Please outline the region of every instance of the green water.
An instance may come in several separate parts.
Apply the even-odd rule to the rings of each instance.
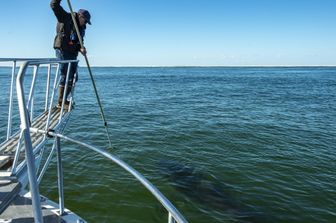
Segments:
[[[76,106],[66,130],[69,136],[106,149],[113,154],[121,158],[140,172],[163,192],[191,223],[250,222],[336,222],[335,156],[336,142],[336,68],[94,68],[94,73],[109,124],[113,147],[108,149],[108,143],[90,82],[85,69],[81,70],[76,95]],[[145,188],[124,171],[101,156],[76,145],[63,142],[66,206],[90,222],[167,222],[167,213]],[[41,188],[42,194],[57,201],[57,183],[55,161],[44,178]],[[5,122],[1,121],[1,127],[5,126]]]

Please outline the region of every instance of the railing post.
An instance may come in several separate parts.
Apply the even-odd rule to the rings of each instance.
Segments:
[[[48,113],[47,120],[45,128],[46,132],[49,128],[50,119],[51,115],[51,112],[50,112],[52,108],[55,95],[56,92],[58,88],[57,83],[58,85],[59,79],[58,81],[59,77],[60,69],[60,65],[58,62],[57,66],[56,73],[53,86],[53,90],[51,96],[49,107],[49,111]]]
[[[170,212],[168,214],[168,223],[178,223],[176,221]]]
[[[71,98],[69,107],[71,108],[74,102],[75,92],[76,80],[78,76],[78,69],[74,76],[72,85],[71,90]]]
[[[25,62],[21,67],[18,75],[16,83],[18,103],[21,123],[21,127],[24,138],[26,156],[28,175],[32,200],[33,211],[34,215],[34,219],[36,223],[43,223],[43,217],[41,207],[40,197],[36,174],[35,161],[30,134],[30,129],[29,122],[28,111],[25,104],[25,99],[23,89],[23,77],[30,62]]]
[[[50,83],[51,73],[51,64],[49,64],[48,67],[47,75],[47,79],[46,94],[46,98],[45,107],[45,111],[47,111],[48,110],[49,96]]]
[[[34,92],[36,80],[37,75],[38,71],[38,67],[39,68],[36,64],[34,67],[34,72],[32,80],[32,82],[29,95],[27,109],[31,108],[29,109],[31,110],[30,113],[30,117],[31,115],[30,119],[32,123],[33,119],[33,115],[34,101]]]
[[[15,153],[13,162],[12,167],[11,173],[14,174],[15,174],[17,170],[16,171],[17,165],[21,151],[21,146],[22,142],[23,132],[21,131],[20,133],[18,142],[16,147],[16,151]]]
[[[7,140],[9,139],[11,135],[12,125],[12,120],[13,102],[13,96],[14,86],[15,76],[16,66],[16,62],[14,59],[13,64],[12,71],[11,84],[10,91],[9,108],[8,119],[7,136]]]
[[[70,62],[68,63],[68,67],[67,71],[65,84],[64,89],[62,101],[61,111],[60,114],[59,121],[60,123],[63,115],[64,108],[64,105],[67,100],[67,94],[68,88],[69,76],[71,69],[72,63]],[[68,112],[70,109],[71,108],[68,108]]]
[[[64,211],[64,197],[63,180],[63,174],[62,159],[60,142],[60,138],[58,137],[56,137],[57,158],[57,162],[58,166],[57,171],[58,169],[58,180],[59,198],[59,211],[61,216],[63,215]]]
[[[40,174],[37,180],[39,184],[40,184],[45,173],[51,161],[51,159],[52,159],[55,152],[56,144],[56,138],[55,141],[53,145],[50,153],[46,161],[45,160],[45,165],[43,167],[40,172]]]

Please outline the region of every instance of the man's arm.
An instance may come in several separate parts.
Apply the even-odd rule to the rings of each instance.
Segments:
[[[50,4],[50,6],[52,9],[58,21],[59,22],[64,23],[69,15],[69,13],[64,10],[60,4],[61,0],[52,0]]]

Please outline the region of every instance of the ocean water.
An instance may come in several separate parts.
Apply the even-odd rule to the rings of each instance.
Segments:
[[[89,78],[85,68],[81,68],[76,94],[76,106],[65,133],[69,136],[107,150],[135,168],[160,189],[191,223],[264,222],[336,222],[336,74],[336,68],[331,67],[261,68],[224,68],[220,67],[196,68],[92,68],[106,115],[112,140],[112,147],[109,147],[103,124]],[[141,222],[145,223],[167,222],[167,213],[145,188],[119,167],[100,155],[70,143],[62,142],[64,166],[66,206],[90,222]],[[56,201],[58,197],[56,164],[54,160],[42,183],[41,193]],[[7,110],[1,109],[0,120],[1,137],[4,135],[6,124],[5,118]],[[11,70],[1,67],[0,73],[3,74]],[[1,84],[7,80],[1,75]],[[6,100],[2,97],[0,103],[4,105]]]

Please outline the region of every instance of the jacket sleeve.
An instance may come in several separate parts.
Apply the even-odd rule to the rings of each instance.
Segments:
[[[52,0],[50,4],[50,6],[54,13],[58,21],[59,22],[64,23],[66,20],[69,14],[69,13],[64,10],[60,4],[61,0]]]

